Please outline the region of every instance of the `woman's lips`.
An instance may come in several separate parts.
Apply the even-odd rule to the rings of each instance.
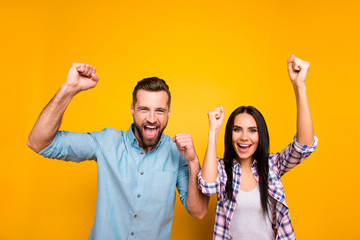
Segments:
[[[240,151],[244,153],[248,151],[249,151],[249,150],[252,145],[253,144],[238,144],[240,143],[237,144],[239,151]]]

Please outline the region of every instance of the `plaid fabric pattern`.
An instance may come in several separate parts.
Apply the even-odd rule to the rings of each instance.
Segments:
[[[291,223],[288,206],[285,197],[284,189],[280,177],[307,158],[316,148],[318,141],[317,137],[315,136],[314,144],[311,146],[299,144],[294,136],[293,142],[288,145],[284,150],[279,153],[269,155],[269,187],[268,191],[270,196],[276,200],[275,212],[276,218],[275,229],[277,240],[282,240],[289,239],[294,240],[295,236],[293,227]],[[236,201],[227,199],[224,196],[227,178],[223,159],[217,158],[218,174],[216,181],[212,183],[208,183],[204,181],[201,175],[201,170],[198,176],[198,180],[199,188],[204,194],[209,195],[218,194],[216,212],[216,217],[214,229],[213,239],[218,240],[222,239],[231,240],[230,227],[231,221],[236,205]],[[241,167],[239,163],[234,160],[233,169],[233,191],[234,199],[236,199],[240,185]],[[259,177],[256,170],[256,160],[254,161],[251,168],[256,181],[258,181]]]

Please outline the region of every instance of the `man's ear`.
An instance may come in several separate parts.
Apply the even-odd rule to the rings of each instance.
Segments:
[[[130,110],[132,116],[134,116],[134,110],[135,112],[134,105],[132,102]]]
[[[169,105],[168,116],[169,117],[170,117],[171,111],[171,109]]]

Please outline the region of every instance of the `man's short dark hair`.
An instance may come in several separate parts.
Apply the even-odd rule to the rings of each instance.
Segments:
[[[168,97],[168,106],[170,107],[171,100],[171,96],[168,85],[166,83],[164,80],[156,77],[148,77],[150,78],[145,78],[138,82],[134,89],[133,94],[133,102],[134,106],[137,100],[137,94],[138,90],[142,89],[147,91],[151,91],[155,92],[160,91],[164,91],[167,93]]]

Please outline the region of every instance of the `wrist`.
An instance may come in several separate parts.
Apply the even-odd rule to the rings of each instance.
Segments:
[[[198,159],[197,157],[191,161],[188,161],[189,170],[192,172],[199,172],[200,168],[200,164]]]
[[[306,92],[306,87],[305,83],[295,84],[294,82],[293,87],[295,92],[298,93],[302,92]]]
[[[212,136],[212,137],[216,137],[217,138],[219,133],[219,129],[209,129],[209,134],[208,132],[209,137]]]
[[[195,153],[195,156],[192,156],[185,159],[190,163],[198,163],[199,161],[197,156]]]
[[[59,92],[60,94],[72,97],[76,95],[80,90],[79,90],[73,86],[67,85],[65,82],[60,88]]]

